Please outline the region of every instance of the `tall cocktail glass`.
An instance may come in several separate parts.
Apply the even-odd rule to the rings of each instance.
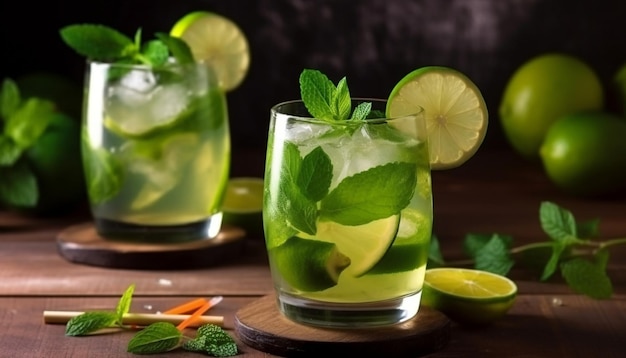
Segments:
[[[333,327],[362,327],[392,324],[410,319],[418,312],[432,228],[432,201],[431,178],[425,122],[423,111],[398,118],[384,118],[386,100],[353,100],[353,108],[361,101],[371,102],[373,118],[362,121],[327,122],[311,117],[301,100],[276,104],[271,111],[266,161],[263,218],[269,261],[280,311],[287,317],[300,323]]]
[[[108,239],[162,243],[194,240],[215,237],[220,230],[222,217],[220,207],[230,168],[230,139],[226,100],[210,67],[198,63],[183,65],[173,63],[162,68],[134,65],[88,62],[86,76],[82,139],[82,152],[91,210],[98,234]]]

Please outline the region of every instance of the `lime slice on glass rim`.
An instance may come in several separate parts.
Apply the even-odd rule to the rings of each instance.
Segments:
[[[460,268],[434,268],[426,270],[422,296],[422,303],[426,306],[439,310],[460,324],[477,326],[489,324],[505,315],[513,304],[517,293],[517,287],[515,283],[506,277],[489,272],[480,270]]]
[[[243,80],[248,72],[250,61],[250,50],[246,36],[234,22],[223,16],[211,12],[201,11],[195,11],[184,16],[175,23],[170,32],[171,36],[183,39],[190,48],[195,60],[211,66],[215,72],[221,88],[225,91],[230,91],[237,87]]]
[[[418,112],[420,107],[424,109],[428,136],[431,168],[435,170],[449,169],[457,167],[464,163],[473,156],[482,143],[486,133],[488,122],[488,113],[486,104],[478,88],[467,76],[456,70],[447,67],[437,66],[426,66],[413,71],[400,80],[393,89],[389,97],[386,111],[389,118],[398,117]]]

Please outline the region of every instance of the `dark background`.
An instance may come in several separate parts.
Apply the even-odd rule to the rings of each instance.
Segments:
[[[141,26],[145,38],[158,31],[168,32],[174,23],[186,13],[197,10],[214,11],[234,20],[247,35],[251,48],[251,66],[247,77],[240,87],[228,94],[233,144],[236,148],[250,147],[264,150],[269,118],[269,109],[274,103],[299,97],[298,76],[303,68],[316,68],[327,74],[335,82],[346,75],[353,96],[387,97],[396,82],[413,69],[427,65],[440,65],[453,67],[465,73],[481,88],[490,112],[490,125],[485,146],[506,148],[498,118],[497,109],[506,82],[515,69],[530,57],[547,52],[562,52],[577,56],[590,64],[606,84],[626,59],[626,0],[365,0],[260,0],[256,1],[238,0],[100,0],[82,1],[58,0],[40,1],[2,1],[0,16],[2,43],[2,77],[16,78],[30,72],[47,71],[59,73],[81,84],[85,61],[64,45],[57,32],[62,26],[77,23],[99,23],[113,27],[131,36]]]

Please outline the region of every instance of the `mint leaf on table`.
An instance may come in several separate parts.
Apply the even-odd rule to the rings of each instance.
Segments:
[[[114,326],[117,320],[116,314],[112,312],[102,311],[92,311],[90,312],[86,312],[72,318],[67,324],[65,334],[68,336],[82,336],[90,334],[102,329]]]
[[[188,341],[183,344],[183,349],[195,352],[200,352],[205,353],[211,356],[220,357],[228,357],[238,355],[238,349],[236,343],[230,335],[219,326],[211,324],[207,324],[198,328],[197,336],[195,339]]]
[[[297,178],[297,185],[307,198],[314,202],[319,201],[327,195],[330,185],[332,179],[333,167],[332,163],[329,157],[322,148],[318,146],[304,157]]]
[[[39,192],[35,176],[31,169],[23,161],[19,161],[10,167],[0,166],[0,202],[11,206],[25,208],[35,206],[39,196]]]
[[[138,354],[149,354],[166,352],[178,347],[183,336],[181,332],[172,323],[166,322],[158,322],[152,324],[138,332],[129,342],[127,348],[127,352]]]
[[[613,292],[612,283],[606,273],[606,268],[601,264],[595,263],[582,258],[576,258],[571,260],[566,261],[561,264],[561,273],[568,284],[575,292],[583,294],[596,299],[605,299],[610,298]],[[606,251],[603,252],[608,255]]]
[[[476,263],[476,269],[487,271],[506,276],[514,264],[514,260],[510,257],[509,250],[509,246],[506,239],[495,233],[475,254],[474,259]]]
[[[505,247],[510,248],[513,243],[513,239],[510,235],[493,234],[480,234],[472,233],[466,235],[463,244],[463,248],[466,253],[471,257],[475,257],[479,251],[483,249],[495,235],[497,235],[499,240],[503,241]]]
[[[132,56],[138,49],[135,43],[129,37],[114,29],[103,25],[91,24],[78,24],[64,27],[60,30],[60,34],[65,43],[81,55],[93,60],[104,61],[111,61],[126,57]]]
[[[343,179],[321,202],[320,209],[320,218],[346,225],[360,225],[368,223],[374,220],[385,218],[398,213],[409,204],[414,192],[416,183],[416,164],[410,163],[394,162],[372,168]]]
[[[130,307],[132,302],[132,296],[134,292],[135,286],[134,284],[131,284],[125,291],[118,302],[116,307],[116,311],[117,321],[120,326],[123,324],[123,316],[130,311]]]
[[[551,238],[556,241],[565,243],[573,241],[576,241],[577,233],[576,221],[572,213],[559,207],[555,204],[550,202],[543,202],[540,206],[540,224],[545,233]]]

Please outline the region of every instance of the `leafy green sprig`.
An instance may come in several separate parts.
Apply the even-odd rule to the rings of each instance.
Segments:
[[[64,42],[79,54],[95,61],[135,64],[143,64],[156,68],[164,66],[172,55],[179,64],[193,63],[194,59],[189,46],[181,39],[159,32],[155,34],[156,39],[149,40],[144,43],[142,39],[142,30],[138,28],[133,39],[114,29],[104,25],[94,24],[76,24],[63,27],[59,32]]]
[[[39,192],[35,175],[27,163],[23,159],[25,152],[34,145],[53,119],[56,112],[55,104],[51,101],[35,97],[23,98],[16,82],[9,78],[5,78],[2,83],[0,90],[0,204],[24,208],[31,208],[36,205],[39,197]]]
[[[301,74],[299,80],[302,100],[310,114],[317,119],[332,123],[344,121],[361,121],[367,118],[370,114],[372,106],[371,102],[363,102],[359,104],[352,111],[352,100],[345,76],[336,85],[324,74],[318,70],[304,69]]]
[[[606,272],[609,259],[609,247],[626,243],[626,238],[617,238],[602,241],[598,240],[599,232],[599,219],[582,222],[577,222],[571,212],[549,201],[541,202],[539,213],[539,219],[542,229],[548,235],[548,240],[519,246],[513,246],[513,237],[500,234],[468,234],[464,241],[464,249],[471,259],[467,261],[447,262],[442,257],[436,236],[432,239],[429,266],[445,266],[472,265],[477,269],[488,271],[506,276],[516,263],[538,265],[541,270],[540,280],[545,281],[551,278],[558,270],[571,290],[595,299],[606,299],[611,297],[613,293],[612,283]]]
[[[238,352],[236,343],[230,335],[219,326],[211,324],[206,324],[198,328],[196,338],[186,337],[174,324],[167,322],[156,322],[139,331],[129,342],[127,348],[128,352],[138,354],[151,354],[167,352],[178,348],[217,357],[235,356]],[[123,316],[129,312],[135,287],[135,285],[130,285],[119,300],[115,311],[94,311],[86,312],[74,317],[67,323],[65,335],[70,336],[82,336],[94,334],[110,328],[117,328],[121,330],[136,330],[133,326],[123,325]]]

